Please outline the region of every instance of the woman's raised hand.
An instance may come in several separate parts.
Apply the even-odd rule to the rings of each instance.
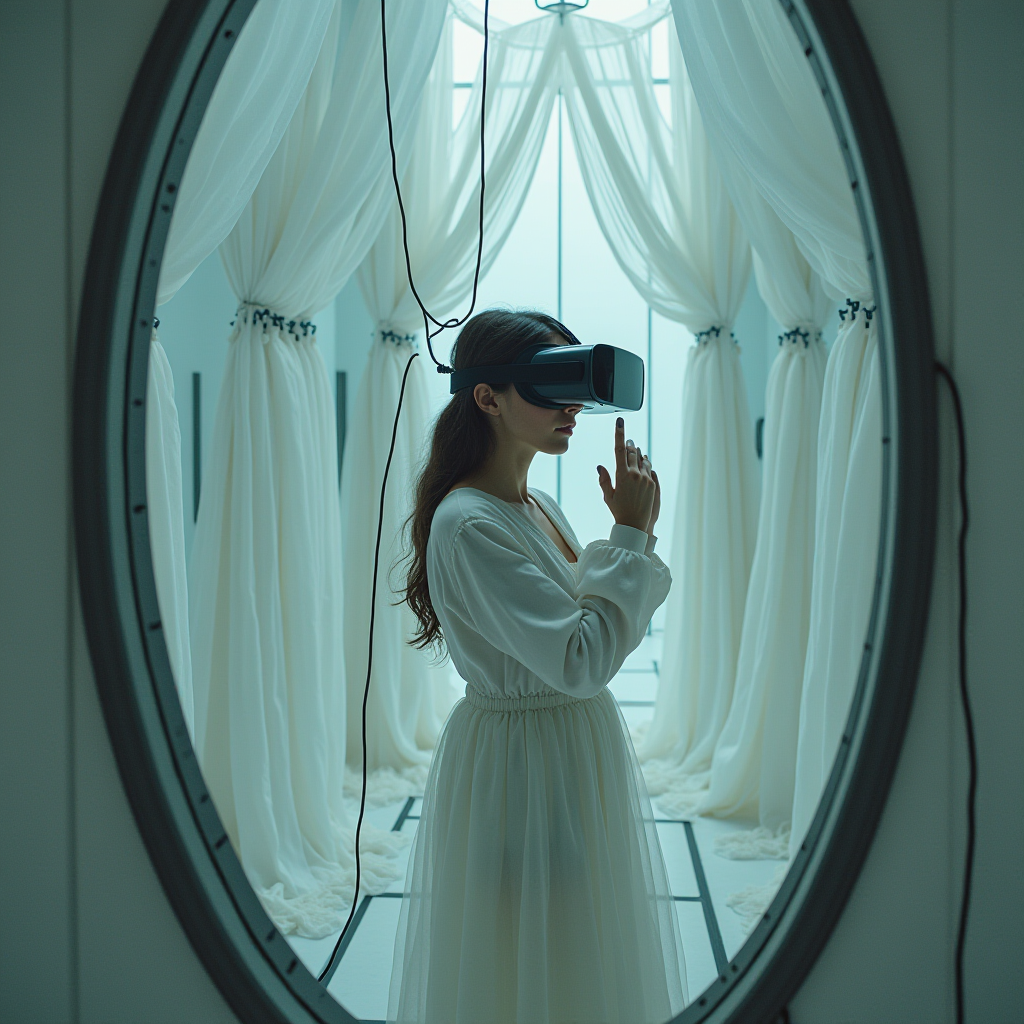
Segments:
[[[616,470],[614,487],[608,469],[601,465],[597,466],[599,481],[605,502],[617,523],[650,532],[660,510],[660,486],[649,459],[624,436],[624,423],[622,417],[617,417],[614,439],[615,465]]]

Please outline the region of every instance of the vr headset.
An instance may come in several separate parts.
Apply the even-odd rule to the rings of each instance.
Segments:
[[[605,344],[582,345],[566,330],[570,344],[553,346],[541,344],[526,348],[512,364],[478,366],[457,370],[451,373],[450,393],[481,383],[497,384],[512,383],[525,401],[540,407],[558,408],[580,404],[585,412],[638,411],[642,406],[644,390],[644,363],[639,356],[621,348]]]

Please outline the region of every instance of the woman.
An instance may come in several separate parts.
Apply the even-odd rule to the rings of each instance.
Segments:
[[[622,418],[615,426],[615,478],[598,466],[599,487],[616,521],[608,538],[582,548],[555,500],[526,483],[535,453],[564,454],[579,405],[551,409],[529,404],[512,385],[479,384],[456,393],[436,421],[428,462],[419,480],[411,522],[413,549],[404,595],[420,622],[414,645],[445,645],[468,687],[446,723],[432,760],[403,899],[387,1020],[423,1024],[664,1024],[684,1007],[685,979],[680,939],[650,804],[621,713],[606,686],[644,636],[653,612],[666,598],[671,581],[668,569],[653,551],[661,488],[647,458],[625,438]],[[451,354],[453,368],[510,363],[529,345],[574,343],[559,322],[541,313],[488,310],[467,321]]]

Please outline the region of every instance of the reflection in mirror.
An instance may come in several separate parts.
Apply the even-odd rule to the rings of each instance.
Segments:
[[[668,1022],[724,972],[775,895],[814,818],[851,705],[868,627],[881,522],[882,399],[875,306],[861,228],[833,124],[789,13],[775,0],[730,4],[693,0],[596,0],[559,15],[518,0],[491,0],[488,17],[485,211],[477,311],[506,305],[553,314],[586,344],[616,344],[644,358],[648,384],[642,411],[626,414],[624,436],[658,471],[645,506],[616,475],[615,417],[580,417],[571,438],[557,431],[577,409],[545,410],[507,389],[487,412],[428,365],[419,305],[409,286],[390,163],[377,0],[258,0],[218,81],[182,181],[162,268],[147,399],[147,485],[154,572],[171,665],[204,780],[254,892],[306,967],[357,1020]],[[438,319],[464,316],[476,287],[485,12],[469,0],[389,0],[387,37],[396,162],[408,216],[408,247],[418,296]],[[506,314],[467,332],[463,349],[477,364],[503,362],[550,329]],[[371,621],[374,641],[366,710],[366,799],[357,894],[354,850],[363,764],[362,714]],[[403,600],[419,565],[437,618]],[[475,463],[466,431],[494,430],[496,448]],[[400,393],[402,401],[382,514],[379,499]],[[438,359],[455,363],[453,330],[434,341]],[[412,642],[440,627],[447,649]],[[379,579],[372,598],[379,516]]]

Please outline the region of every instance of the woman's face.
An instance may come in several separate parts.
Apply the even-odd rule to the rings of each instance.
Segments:
[[[566,453],[577,413],[584,407],[580,403],[555,409],[545,408],[531,404],[520,396],[514,385],[509,385],[505,392],[496,392],[486,385],[477,385],[475,397],[482,410],[497,419],[493,425],[500,438],[514,440],[548,454]],[[561,335],[551,335],[550,345],[569,344]]]

